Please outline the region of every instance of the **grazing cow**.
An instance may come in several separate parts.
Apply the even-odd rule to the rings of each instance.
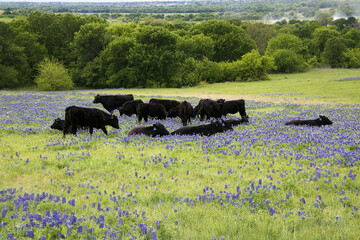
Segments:
[[[64,125],[65,121],[59,118],[57,118],[53,121],[55,122],[50,126],[50,128],[55,129],[62,131],[63,131],[64,127]]]
[[[287,125],[297,125],[295,126],[303,125],[316,126],[331,125],[332,123],[332,121],[328,118],[325,116],[321,115],[320,114],[318,119],[308,120],[292,120],[284,124]]]
[[[181,103],[175,100],[158,99],[152,99],[148,102],[151,103],[158,103],[164,105],[164,106],[166,110],[167,113],[170,109],[171,109],[176,107]]]
[[[195,126],[185,126],[178,129],[171,133],[171,135],[176,135],[174,134],[181,135],[192,135],[196,134],[208,136],[221,132],[227,131],[228,130],[232,130],[232,125],[228,124],[222,120],[218,121],[217,121],[206,124]]]
[[[222,116],[226,116],[228,114],[235,114],[239,112],[241,117],[245,117],[248,118],[245,107],[245,101],[242,99],[237,100],[225,101],[224,99],[220,99],[216,101],[219,103],[221,110],[221,112]]]
[[[167,117],[180,117],[184,126],[186,126],[188,121],[189,123],[191,122],[191,118],[193,114],[193,109],[192,105],[188,102],[187,101],[183,101],[177,107],[170,109],[170,110],[167,115]]]
[[[74,106],[66,107],[65,114],[65,120],[63,132],[64,138],[67,133],[71,133],[75,135],[79,127],[89,126],[89,131],[91,135],[93,132],[93,128],[101,129],[106,134],[108,133],[105,126],[109,125],[119,130],[119,124],[118,119],[116,116],[109,114],[104,111],[94,108],[87,108]]]
[[[132,94],[126,95],[102,95],[97,94],[94,98],[93,104],[94,103],[101,103],[105,109],[111,113],[112,113],[112,111],[122,106],[125,102],[134,100],[134,98]]]
[[[65,122],[66,121],[59,118],[58,118],[54,120],[54,123],[50,126],[52,129],[56,129],[62,131],[63,131]],[[87,131],[89,130],[89,126],[84,126],[78,129],[83,130],[87,130]],[[68,128],[67,131],[68,133],[71,129],[71,125],[69,130]]]
[[[200,115],[200,120],[202,121],[206,116],[206,119],[210,119],[212,117],[216,118],[220,118],[221,116],[221,110],[220,106],[218,102],[210,99],[201,99],[198,104],[195,108],[194,110],[195,114],[193,114],[193,116]]]
[[[142,134],[153,137],[157,136],[161,136],[168,135],[170,134],[163,124],[159,123],[156,123],[151,126],[138,126],[132,129],[128,132],[128,135],[138,135]]]
[[[240,119],[231,119],[225,120],[223,121],[227,124],[229,124],[234,127],[235,126],[239,125],[240,124],[244,124],[242,123],[248,124],[249,122],[248,118],[247,117],[243,117]]]
[[[138,120],[140,123],[143,118],[146,123],[148,120],[148,116],[155,118],[156,117],[159,119],[166,119],[166,115],[167,113],[165,108],[164,105],[157,103],[141,103],[139,104],[138,104],[136,109],[137,111]]]
[[[118,108],[121,117],[124,114],[128,116],[130,116],[137,113],[136,110],[137,105],[144,102],[140,99],[138,100],[134,100],[125,102],[122,106]]]

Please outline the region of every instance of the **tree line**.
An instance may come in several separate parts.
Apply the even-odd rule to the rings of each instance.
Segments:
[[[266,79],[269,72],[291,73],[305,71],[312,68],[324,66],[354,68],[360,67],[360,28],[357,19],[352,17],[335,20],[298,20],[282,21],[272,24],[266,24],[255,22],[244,22],[237,19],[203,21],[199,23],[192,23],[180,21],[165,21],[161,19],[150,19],[146,21],[110,25],[104,18],[93,16],[82,16],[71,14],[55,14],[36,11],[23,18],[16,18],[10,22],[0,22],[0,89],[39,85],[40,88],[51,90],[65,89],[71,86],[90,88],[119,87],[131,88],[138,87],[174,87],[191,86],[204,82],[210,83],[230,81],[253,81]]]

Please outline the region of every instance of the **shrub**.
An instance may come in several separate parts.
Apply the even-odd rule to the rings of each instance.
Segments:
[[[344,52],[345,64],[350,68],[360,68],[360,48],[355,48],[353,49],[348,49]]]
[[[47,91],[66,90],[72,89],[74,86],[73,82],[66,68],[60,63],[55,59],[51,59],[45,58],[39,65],[38,70],[38,74],[35,81],[39,89]]]
[[[308,68],[308,65],[305,60],[301,55],[297,54],[292,50],[280,49],[281,50],[276,50],[272,55],[275,61],[275,63],[278,72],[283,73],[303,72],[304,71]]]

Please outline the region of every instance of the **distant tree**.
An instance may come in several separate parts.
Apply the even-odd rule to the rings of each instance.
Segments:
[[[214,41],[215,45],[214,49],[215,51],[214,56],[210,59],[217,62],[224,61],[234,61],[240,59],[242,55],[256,48],[255,42],[246,35],[245,30],[241,27],[234,25],[229,22],[225,21],[210,20],[202,22],[194,26],[190,31],[195,35],[201,33],[208,37],[211,37]]]
[[[85,86],[87,81],[84,76],[88,75],[83,72],[90,69],[85,67],[89,62],[90,66],[95,59],[95,58],[99,56],[100,52],[104,50],[111,40],[111,36],[107,30],[107,24],[95,23],[89,23],[82,26],[79,31],[75,35],[74,40],[71,45],[73,58],[72,67],[73,67],[72,72],[75,83],[79,86]]]
[[[345,65],[344,60],[344,53],[346,49],[346,47],[344,39],[340,37],[333,37],[335,38],[331,38],[326,42],[324,51],[322,55],[322,56],[324,63],[328,64],[332,67],[344,67]]]
[[[258,50],[261,55],[264,55],[267,47],[268,45],[269,40],[277,36],[277,32],[274,27],[275,26],[267,24],[259,23],[249,23],[246,28],[246,32],[250,37],[251,39],[255,41]]]
[[[354,48],[352,49],[346,49],[344,53],[344,61],[346,65],[346,67],[351,68],[360,68],[360,48]]]
[[[290,34],[282,34],[278,36],[269,40],[268,46],[266,50],[266,54],[271,55],[276,51],[281,49],[290,50],[296,53],[297,54],[302,54],[306,51],[305,47],[302,42],[302,40],[298,37],[294,35]]]
[[[335,27],[323,27],[325,26],[321,27],[316,29],[315,30],[313,34],[314,39],[313,46],[311,49],[311,53],[319,58],[320,58],[321,53],[324,51],[326,42],[328,41],[328,39],[340,36],[340,33],[333,28]]]
[[[0,84],[0,89],[7,88],[12,88],[29,85],[29,68],[27,62],[27,58],[23,48],[16,45],[13,40],[16,35],[11,27],[7,24],[0,21],[0,75],[1,79]]]
[[[301,55],[296,53],[294,50],[286,49],[279,49],[275,51],[274,51],[272,55],[271,55],[274,59],[276,67],[276,71],[282,73],[286,73],[301,72],[305,71],[308,67],[307,63]]]
[[[346,40],[346,43],[347,47],[352,48],[359,48],[360,46],[360,31],[357,29],[352,29],[345,33],[345,35],[343,36]]]
[[[47,58],[39,64],[38,71],[39,72],[35,80],[36,83],[39,89],[47,91],[68,90],[73,88],[74,85],[68,72],[64,66],[55,59],[49,59]]]
[[[192,57],[197,60],[201,60],[205,58],[209,58],[208,59],[213,57],[214,53],[215,44],[213,39],[202,34],[198,34],[191,37],[187,39],[183,39],[180,43],[180,44],[179,48],[188,56]]]

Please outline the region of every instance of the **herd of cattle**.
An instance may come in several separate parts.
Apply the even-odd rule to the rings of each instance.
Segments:
[[[162,136],[171,134],[186,135],[190,135],[197,134],[209,136],[221,132],[232,130],[233,126],[248,122],[248,116],[245,109],[245,103],[244,99],[227,101],[223,99],[216,100],[206,99],[201,99],[197,106],[193,107],[190,103],[186,101],[180,102],[175,100],[155,99],[151,99],[149,103],[145,103],[140,99],[134,100],[133,94],[125,95],[98,95],[95,96],[93,103],[101,103],[108,112],[95,108],[89,108],[74,106],[67,107],[65,111],[65,120],[57,118],[51,126],[51,128],[63,131],[63,137],[67,134],[76,134],[78,129],[87,129],[92,134],[94,128],[100,129],[107,135],[106,125],[110,125],[114,128],[119,129],[119,124],[118,117],[111,113],[115,110],[119,110],[120,116],[124,115],[131,116],[136,114],[140,124],[143,118],[146,123],[149,117],[161,119],[180,117],[183,126],[171,133],[160,123],[156,123],[150,126],[138,126],[129,131],[128,135],[137,135],[142,134],[150,136]],[[318,119],[310,120],[292,120],[285,125],[304,125],[319,126],[333,124],[326,116],[320,115]],[[213,118],[216,119],[210,123],[193,126],[186,126],[191,123],[191,119],[199,116],[201,120]],[[241,119],[235,119],[223,120],[222,117],[228,114],[235,114],[240,113]]]

